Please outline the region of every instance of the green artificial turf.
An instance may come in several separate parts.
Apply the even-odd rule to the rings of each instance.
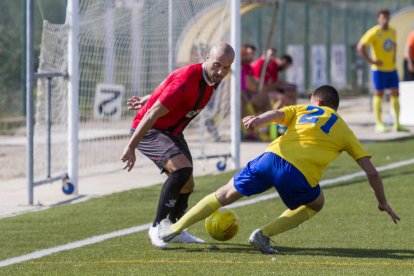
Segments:
[[[189,228],[191,233],[206,240],[206,244],[173,244],[169,250],[160,250],[152,247],[147,236],[147,230],[107,240],[94,244],[53,254],[40,258],[0,268],[0,275],[234,275],[409,275],[414,273],[414,206],[412,198],[414,194],[414,164],[381,172],[389,202],[402,219],[396,226],[386,213],[378,212],[375,198],[365,177],[361,177],[323,188],[326,201],[323,210],[313,218],[295,229],[272,238],[279,254],[266,256],[247,244],[248,236],[252,231],[273,219],[286,209],[280,199],[273,199],[234,209],[239,216],[241,228],[237,236],[228,242],[215,242],[204,230],[203,222]],[[0,261],[30,253],[34,251],[58,246],[107,233],[149,223],[153,219],[161,185],[151,187],[122,192],[76,204],[60,206],[37,212],[23,214],[15,217],[0,219]],[[373,162],[379,166],[413,158],[414,138],[401,141],[365,144],[366,148],[373,154]],[[196,190],[190,199],[190,206],[229,180],[233,173],[227,173],[196,178]],[[358,166],[344,153],[325,171],[324,178],[333,178],[358,171]]]

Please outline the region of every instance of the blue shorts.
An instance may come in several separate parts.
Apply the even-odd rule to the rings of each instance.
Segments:
[[[320,186],[312,187],[310,185],[303,174],[291,164],[279,156],[271,152],[266,152],[255,159],[251,161],[239,172],[234,177],[234,186],[238,192],[245,196],[249,196],[261,193],[273,187],[277,190],[282,200],[289,209],[294,210],[300,206],[311,202],[319,196],[320,192]]]
[[[374,86],[377,91],[381,90],[394,88],[398,88],[399,84],[399,80],[398,75],[396,70],[388,72],[382,71],[372,70],[372,74]]]

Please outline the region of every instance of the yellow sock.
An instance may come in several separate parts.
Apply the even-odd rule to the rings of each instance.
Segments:
[[[398,96],[391,96],[390,101],[391,105],[393,109],[394,115],[394,124],[395,126],[399,126],[399,122],[400,106],[399,100]]]
[[[262,233],[266,236],[271,236],[279,234],[292,229],[298,226],[298,225],[314,216],[318,212],[311,209],[304,205],[303,205],[294,210],[288,209],[284,212],[276,219],[263,227],[262,228]]]
[[[378,96],[379,95],[374,95],[373,100],[373,109],[375,117],[376,123],[377,124],[383,124],[382,117],[382,104],[383,100],[382,97]]]
[[[182,217],[176,223],[171,226],[171,229],[175,232],[180,232],[188,227],[201,220],[207,217],[222,206],[215,196],[215,193],[212,193],[201,200]]]

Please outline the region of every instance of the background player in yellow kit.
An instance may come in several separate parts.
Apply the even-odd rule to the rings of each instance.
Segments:
[[[399,220],[398,216],[387,203],[381,179],[376,169],[370,161],[370,155],[364,149],[356,137],[336,111],[339,105],[339,97],[336,89],[331,86],[326,85],[320,87],[313,92],[310,105],[287,106],[279,110],[268,111],[258,116],[247,116],[242,120],[247,129],[255,128],[272,122],[282,124],[288,127],[286,133],[273,141],[262,155],[251,161],[226,184],[200,201],[173,225],[168,219],[161,221],[159,230],[160,238],[167,242],[189,226],[207,217],[220,207],[230,204],[243,197],[261,193],[273,187],[277,190],[288,209],[277,218],[266,225],[254,231],[249,238],[249,242],[266,254],[272,254],[278,252],[270,244],[270,237],[292,229],[313,216],[323,207],[324,197],[319,185],[323,169],[343,151],[347,152],[359,165],[365,172],[378,202],[378,209],[387,212],[395,223]]]
[[[390,13],[388,10],[380,10],[377,14],[378,25],[374,26],[365,33],[359,42],[357,48],[362,57],[371,65],[373,82],[375,89],[375,94],[373,100],[373,108],[376,121],[375,132],[386,132],[388,130],[382,120],[382,106],[384,91],[386,89],[390,89],[391,93],[391,104],[394,114],[394,130],[399,131],[406,131],[406,129],[401,126],[399,122],[400,105],[399,102],[399,91],[398,89],[399,81],[395,63],[396,61],[396,30],[389,25]],[[366,46],[371,47],[371,56],[367,54]]]

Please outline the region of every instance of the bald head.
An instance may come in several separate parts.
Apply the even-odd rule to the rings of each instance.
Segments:
[[[212,47],[207,55],[204,63],[204,67],[206,72],[207,77],[209,78],[211,82],[217,84],[221,82],[221,81],[227,74],[229,72],[234,59],[235,55],[234,49],[228,44],[223,42],[219,42]]]
[[[234,49],[228,44],[224,42],[220,42],[216,44],[210,49],[209,53],[210,57],[211,55],[220,56],[226,56],[234,60],[235,54]]]

